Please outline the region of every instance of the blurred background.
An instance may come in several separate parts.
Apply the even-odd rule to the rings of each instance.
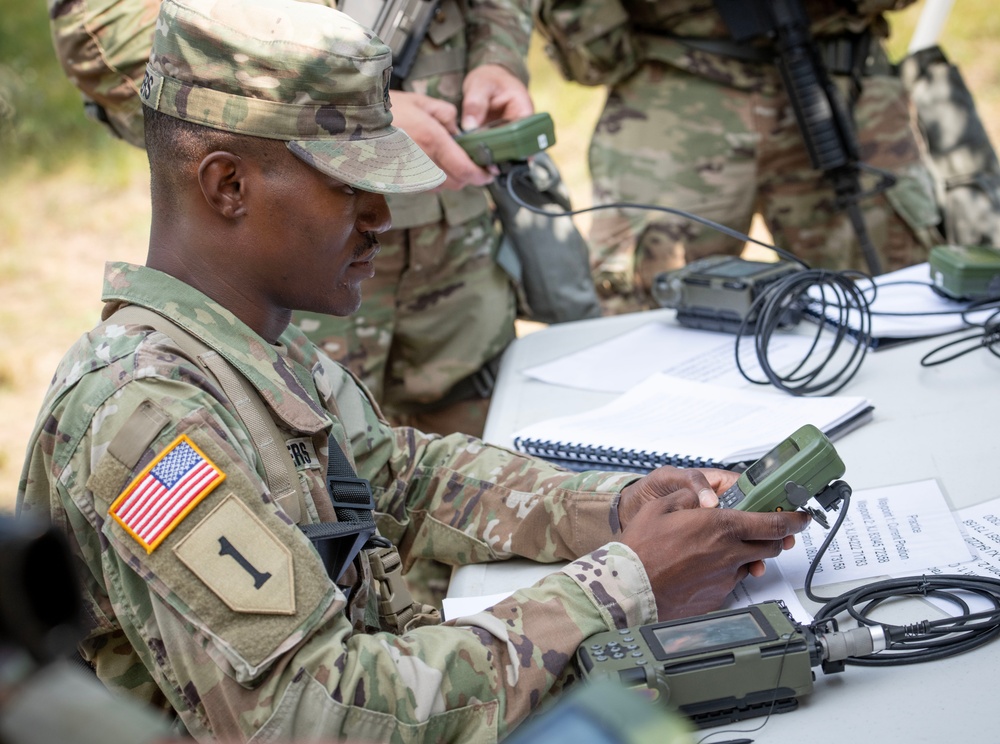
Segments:
[[[40,0],[0,0],[0,512],[13,508],[23,455],[43,396],[56,365],[67,348],[99,319],[102,269],[106,260],[144,261],[149,220],[148,172],[144,154],[106,134],[102,127],[84,118],[79,96],[57,65],[49,37],[45,3]],[[603,104],[603,90],[563,82],[535,38],[530,55],[531,89],[537,109],[553,115],[558,143],[550,150],[571,190],[575,207],[588,206],[591,197],[586,158],[590,132]],[[959,66],[995,146],[1000,146],[1000,16],[991,0],[957,0],[939,40],[947,56]],[[890,46],[893,60],[903,57],[923,2],[889,16],[894,28]],[[589,222],[582,220],[580,226],[585,233]]]

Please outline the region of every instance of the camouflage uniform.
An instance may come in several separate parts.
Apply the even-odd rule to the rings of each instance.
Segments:
[[[349,367],[369,387],[391,422],[443,434],[459,431],[479,436],[483,430],[492,384],[492,371],[482,369],[499,355],[513,339],[517,301],[511,278],[496,262],[500,239],[485,188],[467,186],[464,190],[388,198],[394,229],[380,236],[382,249],[376,261],[376,277],[366,283],[362,308],[349,318],[300,314],[295,321],[323,350]],[[466,70],[485,64],[499,64],[527,83],[526,57],[530,30],[530,13],[520,0],[463,3],[445,0],[402,88],[448,101],[461,110],[462,84]]]
[[[455,564],[500,560],[518,555],[541,561],[576,560],[551,577],[478,615],[396,636],[372,628],[366,559],[348,596],[330,581],[308,542],[267,491],[259,458],[229,399],[167,337],[142,326],[107,325],[81,338],[63,360],[46,397],[29,453],[17,504],[22,515],[45,515],[68,532],[85,577],[84,593],[89,629],[83,650],[106,685],[175,712],[193,736],[289,741],[342,736],[371,741],[494,741],[567,680],[575,646],[594,632],[656,620],[656,606],[644,570],[632,552],[615,541],[616,493],[636,476],[598,473],[572,474],[460,434],[442,438],[386,424],[367,392],[340,366],[330,361],[293,326],[272,347],[217,304],[174,278],[139,266],[109,264],[103,297],[111,307],[126,301],[166,312],[182,327],[225,355],[268,402],[287,442],[298,442],[319,457],[299,465],[305,496],[300,521],[317,522],[327,494],[323,478],[330,433],[374,489],[381,533],[399,546],[405,562],[421,556]],[[226,476],[149,554],[108,512],[122,488],[183,434]],[[125,471],[108,450],[117,433],[143,402],[165,415],[166,423],[147,447],[135,472]],[[226,535],[256,570],[289,577],[267,606],[231,609],[251,574],[231,557],[217,555],[220,535]]]
[[[294,322],[332,357],[344,364],[367,385],[391,422],[445,435],[457,431],[481,436],[493,386],[490,366],[513,339],[517,303],[514,284],[495,261],[500,239],[484,188],[468,187],[460,191],[387,196],[395,229],[381,235],[375,277],[365,284],[362,307],[349,318],[297,312]],[[141,108],[138,95],[160,0],[48,0],[55,51],[69,77],[100,109],[93,106],[128,143],[143,147]],[[460,107],[464,71],[485,64],[499,64],[527,82],[526,58],[531,16],[521,0],[475,0],[469,3],[444,0],[403,88],[448,101]],[[411,591],[425,602],[440,606],[451,571],[420,562],[410,578]],[[334,0],[317,3],[335,6]]]
[[[622,0],[630,22],[627,48],[633,51],[633,64],[612,73],[615,79],[591,142],[590,157],[595,203],[641,202],[685,210],[748,233],[754,212],[759,210],[779,246],[805,259],[812,267],[867,269],[847,215],[835,208],[833,188],[811,164],[776,66],[700,51],[696,43],[731,38],[720,17],[709,0],[671,0],[656,3]],[[867,227],[886,271],[925,260],[937,220],[932,184],[912,125],[907,97],[878,43],[889,32],[880,11],[907,4],[890,0],[861,3],[855,12],[832,0],[805,0],[815,39],[827,48],[850,33],[871,32],[876,40],[853,111],[862,161],[894,173],[899,182],[886,193],[861,201]],[[707,254],[741,252],[741,242],[685,219],[647,211],[609,210],[595,212],[590,238],[595,279],[607,312],[629,311],[654,305],[647,291],[655,274]],[[847,94],[849,76],[834,76]],[[864,175],[861,188],[870,188],[876,179]]]
[[[571,473],[457,433],[445,438],[387,424],[365,387],[291,325],[271,344],[217,301],[167,273],[126,264],[107,265],[102,324],[81,338],[62,360],[44,402],[29,446],[17,501],[19,517],[45,516],[67,534],[81,574],[87,631],[80,650],[106,685],[175,715],[198,740],[311,741],[348,737],[361,741],[495,741],[561,690],[571,677],[570,661],[578,644],[593,633],[655,620],[658,606],[637,555],[616,540],[618,492],[637,476],[614,473]],[[321,172],[354,187],[390,193],[433,188],[445,177],[406,135],[390,126],[388,99],[389,50],[367,31],[334,11],[277,0],[164,0],[141,94],[144,104],[164,115],[228,132],[283,140],[290,151]],[[397,635],[380,630],[371,556],[362,552],[335,585],[301,526],[336,521],[325,476],[331,446],[341,448],[359,477],[370,482],[380,533],[398,546],[405,563],[423,557],[457,565],[523,556],[540,561],[571,560],[565,569],[474,616]],[[268,455],[282,443],[295,455],[295,499],[273,491]],[[141,306],[170,319],[176,334],[113,316],[124,305]],[[256,395],[276,437],[262,443],[243,406]],[[253,390],[238,399],[208,359],[223,359],[224,368]],[[184,258],[183,246],[159,245],[155,220],[150,255]],[[186,337],[196,338],[207,350],[189,352]],[[169,192],[164,176],[154,171],[154,183]]]
[[[513,339],[517,301],[514,283],[495,260],[500,240],[485,188],[468,187],[460,191],[389,197],[394,229],[380,236],[381,250],[376,262],[377,276],[366,284],[362,309],[348,319],[299,313],[294,321],[331,356],[347,365],[372,391],[391,421],[442,434],[458,431],[481,435],[491,392],[491,371],[483,370]],[[142,118],[137,96],[160,0],[49,0],[52,33],[57,54],[69,78],[91,99],[100,104],[113,129],[131,143],[142,147]],[[525,61],[531,25],[527,3],[517,0],[444,0],[403,88],[461,105],[462,83],[466,70],[485,64],[499,64],[526,83]],[[336,0],[314,0],[334,7]]]

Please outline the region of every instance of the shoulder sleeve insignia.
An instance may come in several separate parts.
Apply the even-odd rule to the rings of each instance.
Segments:
[[[226,478],[225,474],[185,435],[180,435],[143,470],[112,503],[109,514],[150,554],[194,508]]]

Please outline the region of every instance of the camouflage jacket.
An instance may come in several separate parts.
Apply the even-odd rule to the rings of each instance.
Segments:
[[[386,425],[364,388],[291,327],[271,346],[221,306],[170,275],[126,264],[108,264],[105,282],[105,316],[125,302],[155,309],[226,358],[265,400],[297,465],[305,495],[297,516],[275,503],[265,485],[262,466],[229,398],[168,337],[145,326],[105,323],[82,337],[61,362],[47,394],[29,448],[17,500],[20,516],[42,515],[65,530],[80,564],[89,634],[81,649],[106,685],[175,712],[194,737],[261,741],[348,737],[364,741],[492,741],[502,736],[567,682],[574,648],[592,633],[653,620],[657,612],[646,574],[632,551],[615,541],[618,491],[635,476],[595,472],[575,474],[459,434],[443,438]],[[294,523],[319,522],[327,494],[323,481],[329,434],[345,450],[360,476],[371,481],[380,531],[399,546],[405,562],[423,556],[454,564],[500,560],[518,555],[541,561],[572,560],[564,569],[477,615],[397,636],[372,630],[365,554],[343,590],[328,579],[316,552]],[[130,500],[146,488],[146,516],[128,514]],[[182,460],[201,473],[196,483],[174,467]],[[124,468],[119,452],[131,448],[137,455],[133,469]]]

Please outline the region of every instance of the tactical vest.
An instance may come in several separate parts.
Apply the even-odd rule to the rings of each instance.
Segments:
[[[273,499],[291,520],[300,526],[313,543],[326,565],[328,557],[314,538],[325,530],[350,519],[365,519],[356,507],[360,501],[342,492],[329,494],[330,500],[314,499],[314,505],[322,520],[319,524],[301,525],[306,509],[306,497],[283,436],[268,408],[252,385],[247,384],[242,374],[222,356],[169,319],[150,309],[135,305],[127,305],[114,312],[104,323],[121,323],[148,326],[168,337],[208,376],[214,380],[235,409],[251,439],[265,473],[265,481]],[[436,608],[414,602],[402,579],[402,562],[395,546],[377,535],[364,549],[371,570],[374,602],[380,630],[401,634],[413,628],[441,622]],[[166,422],[158,422],[150,410],[140,406],[111,441],[108,449],[127,467],[134,469],[144,451]],[[337,442],[331,439],[328,474],[351,486],[351,481],[360,482]]]

